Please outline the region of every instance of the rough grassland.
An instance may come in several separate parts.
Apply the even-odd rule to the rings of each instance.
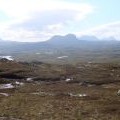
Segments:
[[[120,65],[117,63],[100,63],[102,64],[96,63],[80,63],[72,65],[61,65],[38,63],[28,63],[6,62],[0,62],[0,79],[1,85],[4,83],[10,83],[14,84],[15,81],[23,82],[24,85],[16,87],[12,89],[0,89],[0,93],[9,93],[9,96],[5,96],[0,94],[0,120],[120,120],[120,97],[117,93],[120,88]],[[26,81],[27,78],[34,78],[33,81]],[[70,78],[70,81],[64,81],[68,78]],[[85,94],[85,96],[81,95]]]

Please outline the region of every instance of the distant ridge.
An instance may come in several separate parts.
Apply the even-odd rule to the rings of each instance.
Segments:
[[[48,51],[50,50],[55,51],[59,49],[60,51],[68,48],[72,50],[72,49],[87,50],[91,50],[93,51],[98,49],[99,52],[99,49],[104,49],[106,46],[111,49],[111,48],[115,48],[120,49],[118,47],[120,43],[119,41],[116,41],[116,39],[112,37],[108,38],[106,38],[106,40],[101,40],[97,38],[94,36],[87,36],[76,37],[76,35],[72,34],[68,34],[64,36],[58,35],[56,35],[52,37],[48,40],[43,42],[17,42],[4,40],[0,40],[0,51],[1,55],[5,53],[23,53],[27,51],[27,52],[32,53],[30,52],[38,51],[38,52],[42,50],[43,51]],[[109,39],[111,40],[108,41],[108,39]],[[11,54],[7,54],[9,55]]]

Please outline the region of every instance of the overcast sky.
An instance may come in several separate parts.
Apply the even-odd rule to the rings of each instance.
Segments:
[[[0,0],[0,37],[1,39],[18,41],[30,41],[34,42],[37,41],[41,41],[49,39],[51,36],[56,35],[64,35],[69,33],[73,33],[77,35],[78,36],[86,34],[89,35],[94,35],[100,38],[104,38],[114,36],[115,38],[120,40],[120,13],[119,15],[120,7],[120,0]]]

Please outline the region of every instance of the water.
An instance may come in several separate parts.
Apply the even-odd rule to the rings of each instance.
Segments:
[[[68,58],[68,56],[59,56],[61,57],[56,57],[59,59]]]
[[[13,61],[14,60],[12,56],[0,56],[0,58],[5,58],[11,61]]]

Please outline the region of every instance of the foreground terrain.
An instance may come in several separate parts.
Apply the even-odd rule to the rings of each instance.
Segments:
[[[34,62],[30,63],[10,61],[4,59],[0,61],[0,120],[120,120],[120,93],[118,92],[120,88],[120,63],[93,63],[89,62],[83,63],[58,65],[54,64],[47,64],[40,62]]]

